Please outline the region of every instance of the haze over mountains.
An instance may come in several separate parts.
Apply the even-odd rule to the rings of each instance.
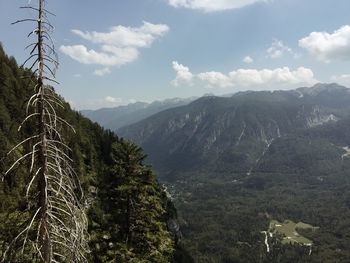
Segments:
[[[160,111],[175,107],[185,105],[197,98],[193,97],[185,99],[178,98],[168,99],[161,101],[155,101],[151,103],[143,102],[138,102],[129,104],[125,106],[121,106],[112,108],[104,108],[96,110],[82,110],[81,113],[93,121],[98,123],[104,127],[113,131],[124,126],[126,126],[139,121],[148,117]]]

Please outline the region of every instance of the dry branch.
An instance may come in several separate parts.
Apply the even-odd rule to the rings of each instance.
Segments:
[[[83,196],[81,188],[73,169],[72,160],[69,156],[70,148],[64,140],[62,127],[68,127],[74,131],[74,129],[65,119],[58,115],[58,108],[64,108],[64,101],[44,82],[47,81],[58,84],[55,78],[58,61],[50,32],[54,28],[46,17],[53,14],[44,8],[45,0],[37,0],[38,6],[25,6],[20,8],[33,10],[38,13],[38,18],[29,18],[18,20],[12,24],[31,22],[36,23],[36,28],[27,35],[30,37],[36,35],[36,41],[28,45],[26,49],[31,48],[30,54],[23,64],[32,63],[29,70],[36,68],[31,76],[23,76],[31,80],[35,78],[33,86],[34,93],[28,101],[26,109],[27,115],[18,129],[25,125],[29,125],[29,120],[35,123],[36,131],[27,138],[18,143],[8,154],[12,154],[25,143],[31,144],[31,150],[15,160],[6,173],[7,176],[19,163],[28,159],[30,165],[25,192],[25,197],[32,205],[27,209],[31,215],[25,226],[8,246],[1,262],[10,262],[8,255],[26,254],[29,250],[33,257],[44,263],[79,262],[87,262],[85,255],[87,251],[87,242],[86,238],[87,220],[79,196]],[[21,244],[21,250],[15,251],[19,246],[14,244]]]

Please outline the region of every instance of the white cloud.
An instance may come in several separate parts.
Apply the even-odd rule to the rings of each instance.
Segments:
[[[114,104],[117,103],[119,104],[123,102],[124,101],[120,98],[116,98],[111,96],[106,96],[104,99],[105,102]]]
[[[177,8],[183,7],[184,8],[202,10],[206,12],[211,12],[227,10],[240,8],[259,2],[267,2],[270,0],[167,0],[169,5],[170,5]]]
[[[104,68],[95,70],[93,74],[97,76],[103,77],[101,76],[103,76],[111,73],[110,69],[107,67],[108,68]]]
[[[139,49],[150,47],[153,42],[158,38],[162,36],[169,31],[169,26],[162,24],[154,24],[144,21],[142,27],[128,27],[120,26],[112,27],[109,32],[105,33],[101,32],[84,32],[76,29],[72,30],[73,33],[92,43],[100,45],[100,52],[93,49],[89,49],[83,45],[62,45],[59,50],[73,59],[83,64],[92,64],[106,66],[120,66],[135,61],[139,55]]]
[[[81,74],[77,73],[73,75],[73,76],[77,78],[81,78],[83,76]]]
[[[249,57],[251,56],[247,56],[243,58],[243,62],[249,64],[254,62],[253,58]]]
[[[332,33],[324,32],[312,32],[306,37],[299,40],[299,46],[305,49],[313,56],[319,60],[325,62],[330,62],[336,60],[350,60],[350,26],[347,25],[340,28]]]
[[[331,79],[332,81],[345,86],[348,87],[350,87],[350,74],[343,74],[341,75],[335,75],[331,77]]]
[[[178,63],[177,61],[173,61],[172,64],[173,68],[176,73],[176,77],[172,82],[172,83],[174,86],[178,86],[182,84],[191,84],[193,76],[194,75],[190,72],[189,68],[183,65]]]
[[[93,31],[94,32],[83,32],[79,30],[73,29],[72,32],[86,40],[88,40],[94,43],[114,46],[121,47],[149,47],[154,41],[157,37],[162,36],[169,31],[169,26],[162,24],[154,24],[147,22],[143,22],[142,26],[137,28],[118,26],[112,27],[109,32],[106,33]]]
[[[291,54],[293,53],[292,49],[285,45],[284,44],[282,41],[275,39],[274,39],[270,47],[266,50],[267,54],[268,57],[274,59],[281,58],[285,53],[289,53]]]
[[[85,46],[81,45],[76,45],[72,46],[61,46],[59,51],[61,51],[75,60],[83,64],[91,64],[107,66],[120,66],[132,62],[138,58],[138,50],[134,48],[120,48],[106,45],[101,47],[104,52],[97,52],[94,50],[88,50]]]
[[[311,69],[300,67],[295,70],[292,70],[287,67],[281,68],[256,70],[258,69],[240,69],[232,71],[227,74],[215,71],[199,73],[195,75],[191,73],[191,78],[181,78],[183,83],[193,84],[195,79],[199,85],[206,84],[206,86],[213,88],[236,88],[240,90],[252,88],[253,89],[285,89],[294,87],[297,85],[313,84],[317,82]],[[177,77],[173,82],[177,83],[179,79],[178,71],[174,68],[177,73]],[[190,72],[188,68],[178,63],[175,65],[181,65],[181,67],[186,69],[186,72]]]
[[[232,86],[233,82],[232,84],[230,77],[220,72],[210,71],[212,72],[199,73],[197,76],[200,80],[205,82],[211,86],[217,86],[223,88],[229,87]]]
[[[293,71],[286,67],[281,68],[257,70],[255,69],[238,69],[240,70],[230,72],[229,76],[234,86],[249,86],[277,84],[278,85],[286,85],[304,83],[308,83],[310,84],[316,82],[312,70],[303,67],[299,67],[299,68]]]

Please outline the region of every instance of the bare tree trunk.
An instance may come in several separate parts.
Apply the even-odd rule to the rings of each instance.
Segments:
[[[23,255],[28,252],[42,263],[63,262],[87,262],[85,255],[88,251],[86,236],[87,226],[87,220],[82,203],[82,191],[78,178],[73,169],[72,164],[73,160],[69,156],[70,147],[66,145],[62,132],[64,126],[75,129],[61,117],[57,115],[57,108],[64,108],[64,102],[46,82],[58,84],[55,78],[55,70],[58,66],[57,57],[54,47],[54,43],[50,35],[53,28],[48,19],[47,14],[54,15],[45,9],[45,0],[37,0],[38,6],[25,6],[20,8],[35,10],[39,15],[35,18],[30,18],[19,20],[12,24],[24,22],[36,22],[36,27],[28,36],[38,35],[35,41],[26,47],[32,47],[29,58],[23,64],[32,61],[32,65],[29,69],[34,71],[30,78],[34,84],[34,92],[27,104],[27,115],[19,129],[32,118],[36,126],[35,132],[14,147],[9,154],[28,142],[31,142],[32,150],[16,160],[5,174],[5,176],[23,161],[29,159],[30,165],[30,171],[28,175],[28,181],[25,198],[36,205],[30,206],[29,211],[32,216],[24,223],[25,227],[13,240],[8,246],[1,262],[8,262],[11,253],[15,260],[18,252]],[[20,251],[16,251],[15,243],[21,242]],[[38,69],[33,69],[36,64]]]
[[[38,201],[40,209],[39,224],[39,242],[41,253],[42,259],[44,263],[51,263],[51,244],[50,235],[47,212],[48,208],[47,189],[46,175],[45,174],[47,170],[47,141],[45,127],[46,121],[45,116],[44,93],[45,91],[43,81],[44,72],[43,39],[43,0],[39,0],[38,17],[38,30],[37,34],[38,38],[37,43],[39,69],[38,74],[37,94],[41,95],[40,96],[40,101],[37,105],[39,132],[40,136],[41,144],[38,154],[38,165],[41,169],[38,175],[38,187],[39,199]]]

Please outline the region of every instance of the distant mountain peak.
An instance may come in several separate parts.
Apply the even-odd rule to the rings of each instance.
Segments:
[[[311,87],[304,87],[296,89],[296,90],[299,94],[304,95],[316,96],[322,93],[341,92],[347,92],[347,94],[350,90],[350,89],[340,85],[336,83],[318,83]]]
[[[137,122],[161,111],[176,107],[185,105],[191,102],[197,98],[195,97],[188,98],[173,98],[162,100],[157,100],[150,103],[146,102],[136,102],[125,105],[112,108],[104,108],[96,110],[84,110],[80,112],[87,117],[93,121],[97,122],[104,127],[108,129],[115,130],[124,126]]]

